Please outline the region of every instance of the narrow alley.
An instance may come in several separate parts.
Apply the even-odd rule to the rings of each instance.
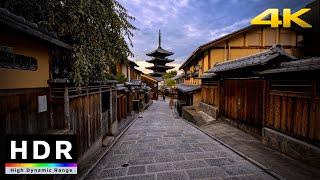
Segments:
[[[199,130],[185,122],[181,119],[176,117],[173,111],[169,107],[168,102],[158,101],[154,101],[154,103],[131,126],[91,172],[86,179],[169,179],[258,179],[274,179],[261,169],[243,158],[211,138]]]

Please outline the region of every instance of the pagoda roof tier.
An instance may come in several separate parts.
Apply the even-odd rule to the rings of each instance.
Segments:
[[[146,54],[147,56],[156,57],[164,57],[169,56],[175,54],[172,52],[168,51],[164,49],[160,46],[158,48],[151,52]]]
[[[161,33],[159,29],[159,41],[158,48],[151,52],[146,54],[147,56],[158,57],[164,57],[169,56],[174,54],[175,53],[166,50],[161,47]]]
[[[161,76],[165,73],[158,72],[155,72],[148,74],[153,77],[163,77]],[[157,78],[157,80],[158,80],[158,79]],[[161,81],[161,80],[160,79],[160,81]]]
[[[163,58],[156,57],[150,60],[148,60],[145,62],[152,63],[158,63],[156,62],[165,63],[169,63],[175,61],[173,59]]]
[[[155,65],[150,67],[146,67],[147,69],[154,70],[162,70],[160,69],[165,70],[172,69],[175,67],[171,66],[159,65]]]

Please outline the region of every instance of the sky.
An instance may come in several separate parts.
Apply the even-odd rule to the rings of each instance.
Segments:
[[[196,48],[205,43],[213,40],[244,27],[250,25],[250,20],[268,8],[279,8],[281,13],[282,8],[291,8],[293,11],[303,7],[313,0],[118,0],[128,11],[128,13],[137,19],[130,22],[139,29],[133,32],[134,35],[132,39],[133,47],[129,47],[135,56],[128,58],[134,61],[140,66],[138,69],[146,73],[152,72],[144,68],[153,65],[145,62],[145,60],[152,59],[144,54],[152,51],[158,47],[158,32],[161,28],[162,40],[162,48],[176,53],[168,58],[175,59],[175,61],[169,64],[177,69]]]

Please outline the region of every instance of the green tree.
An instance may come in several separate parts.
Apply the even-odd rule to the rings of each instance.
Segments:
[[[175,70],[174,70],[164,73],[163,77],[164,81],[164,86],[166,87],[170,87],[171,89],[171,87],[176,85],[176,83],[172,78],[176,76],[177,75],[177,71]]]
[[[177,71],[175,70],[170,71],[165,73],[164,72],[163,79],[169,79],[175,77],[177,75]]]
[[[73,46],[73,56],[72,77],[74,82],[78,85],[85,85],[94,80],[104,81],[108,76],[107,69],[120,60],[133,55],[129,48],[130,44],[132,47],[131,38],[133,35],[132,31],[136,29],[130,22],[136,18],[130,16],[125,8],[115,0],[18,0],[1,0],[0,7],[3,7],[16,14],[24,17],[28,20],[35,23],[49,31],[56,32],[59,38],[65,42]],[[125,39],[128,39],[128,45]]]

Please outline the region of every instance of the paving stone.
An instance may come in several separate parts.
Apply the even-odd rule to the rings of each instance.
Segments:
[[[210,152],[201,152],[199,153],[188,153],[184,154],[185,158],[188,160],[201,159],[212,158],[216,158],[218,157],[216,153]]]
[[[104,178],[115,177],[121,176],[125,176],[127,171],[127,168],[120,168],[116,169],[106,169],[101,171],[100,176]]]
[[[214,159],[205,159],[206,162],[211,166],[220,166],[229,165],[233,165],[235,162],[235,160],[230,158],[218,158]]]
[[[176,148],[175,151],[179,153],[187,153],[200,152],[204,152],[198,147],[192,147],[188,148]]]
[[[166,103],[156,101],[144,113],[143,118],[139,118],[123,135],[113,147],[91,172],[87,179],[120,179],[131,180],[158,179],[208,179],[235,178],[241,178],[245,177],[252,178],[263,177],[262,171],[222,145],[218,143],[205,134],[186,123],[180,119],[175,118]],[[124,164],[128,164],[128,167],[123,167]]]
[[[138,155],[138,157],[144,158],[145,157],[153,157],[157,154],[155,153],[157,152],[151,151],[147,152],[140,152]]]
[[[157,175],[157,180],[184,180],[188,178],[185,172],[183,171],[173,171],[169,172],[159,173]]]
[[[157,172],[165,171],[174,170],[173,165],[174,164],[168,163],[163,163],[161,164],[152,164],[147,166],[147,171],[148,173]]]
[[[156,156],[155,159],[156,162],[169,162],[178,161],[185,160],[184,156],[181,154],[180,155],[178,154],[173,155],[167,154],[169,155]]]
[[[199,168],[208,166],[208,164],[203,160],[192,160],[190,161],[184,161],[174,162],[173,164],[175,169],[178,170],[184,169]]]
[[[150,164],[155,163],[155,161],[153,157],[144,157],[146,158],[142,158],[132,159],[129,161],[130,165],[135,165]],[[135,156],[134,158],[136,158]]]
[[[150,174],[146,175],[142,175],[134,176],[129,176],[125,177],[117,178],[117,180],[154,180],[156,179],[154,174]]]
[[[129,167],[127,175],[128,174],[129,175],[144,174],[145,174],[146,171],[145,166],[132,166],[134,167]]]
[[[226,174],[221,168],[217,167],[211,167],[207,168],[195,169],[187,170],[187,173],[191,180],[192,179],[209,178],[213,178],[226,177]]]
[[[226,166],[222,167],[226,172],[229,175],[242,175],[256,173],[261,172],[262,170],[258,168],[253,165],[249,164],[245,164],[247,165],[238,165]]]
[[[230,176],[223,179],[230,180],[274,180],[274,178],[270,177],[268,174],[264,173],[259,173],[255,174],[248,174],[244,175]]]

